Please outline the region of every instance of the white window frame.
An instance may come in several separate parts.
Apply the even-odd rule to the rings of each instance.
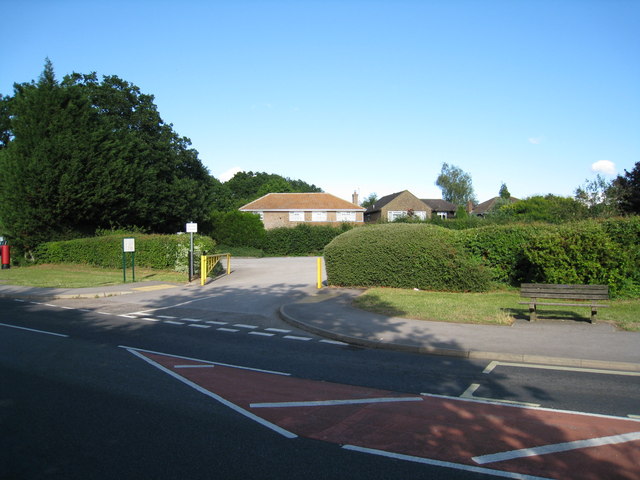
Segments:
[[[388,211],[387,214],[387,218],[389,222],[391,222],[398,218],[406,217],[408,212],[404,211]]]
[[[314,222],[326,222],[328,217],[327,216],[327,212],[325,211],[312,211],[311,214],[311,221]]]
[[[445,220],[448,218],[447,212],[437,212],[436,215],[442,219]]]
[[[356,212],[344,211],[337,211],[336,214],[336,221],[341,222],[356,222]]]
[[[292,222],[304,222],[305,220],[305,212],[303,211],[289,211],[289,221]]]

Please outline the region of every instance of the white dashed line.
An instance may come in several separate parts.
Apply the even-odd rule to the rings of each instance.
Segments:
[[[201,319],[197,319],[181,317],[180,320],[190,322],[200,322],[203,320]]]
[[[164,320],[164,323],[175,325],[185,325],[185,323],[184,322],[180,322],[171,320]],[[175,318],[177,317],[172,317]]]
[[[240,324],[234,324],[233,326],[235,327],[249,329],[256,329],[260,327],[254,325]]]
[[[348,344],[344,342],[331,340],[326,340],[324,339],[319,341],[320,343],[324,343],[328,344],[345,346],[348,345]]]
[[[210,328],[212,327],[208,325],[196,324],[190,324],[187,326],[192,327],[201,328],[205,329]]]
[[[271,337],[275,335],[276,334],[271,333],[261,332],[255,331],[251,331],[253,332],[248,332],[249,335],[254,335]]]
[[[159,322],[159,320],[154,318],[149,317],[146,317],[142,318],[142,320],[154,322]]]
[[[292,330],[288,330],[276,328],[266,328],[268,329],[264,329],[267,331],[281,333],[290,333],[291,331]]]
[[[282,338],[295,340],[302,341],[308,341],[312,339],[309,337],[301,337],[297,336],[287,335]]]
[[[97,314],[109,316],[110,316],[114,314],[107,312],[103,312],[100,311],[96,312]]]
[[[229,322],[213,321],[208,321],[204,322],[206,323],[214,325],[225,325]]]
[[[239,329],[221,328],[216,329],[219,331],[230,332],[234,333],[239,332]]]
[[[133,319],[137,319],[138,317],[130,315],[124,314],[119,314],[121,315],[117,315],[120,317]]]
[[[14,299],[15,303],[16,302],[26,303],[26,301],[21,299]]]
[[[175,319],[178,317],[173,316],[159,315],[157,315],[158,318],[167,319]]]

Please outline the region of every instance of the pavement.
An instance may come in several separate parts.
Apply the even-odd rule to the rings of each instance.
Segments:
[[[308,289],[306,294],[289,303],[284,296],[278,312],[282,319],[291,325],[320,336],[358,346],[389,349],[417,353],[509,362],[518,362],[595,369],[609,369],[640,372],[640,332],[617,331],[612,325],[602,322],[593,324],[569,320],[540,320],[534,323],[518,318],[512,326],[494,326],[425,321],[373,314],[353,307],[352,300],[363,291],[354,289],[324,288],[316,291]],[[41,288],[0,285],[0,298],[43,299],[103,298],[153,292],[170,286],[165,282],[140,282],[135,284],[90,288]],[[201,292],[200,287],[193,283],[189,285],[171,285],[185,294]]]

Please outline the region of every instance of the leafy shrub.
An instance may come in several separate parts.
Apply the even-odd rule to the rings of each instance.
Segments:
[[[592,221],[562,225],[554,229],[546,229],[534,234],[524,246],[524,255],[528,264],[526,275],[528,280],[545,283],[568,284],[604,284],[609,285],[612,295],[617,295],[624,289],[625,283],[626,258],[620,246],[611,239],[601,224]]]
[[[382,224],[353,229],[337,237],[325,247],[324,254],[329,284],[344,286],[380,286],[448,291],[483,291],[488,289],[490,282],[488,271],[484,268],[465,251],[455,232],[435,226],[422,224]]]
[[[35,258],[38,263],[72,263],[85,264],[107,268],[122,268],[123,235],[107,235],[66,241],[48,242],[40,245],[35,252]],[[190,235],[157,235],[131,234],[135,239],[135,262],[136,266],[158,269],[169,269],[181,272],[187,272],[190,243]],[[211,238],[194,234],[194,257],[198,258],[203,252],[213,252],[216,244]],[[194,266],[200,265],[198,261],[194,261]]]
[[[260,248],[264,239],[265,233],[264,226],[258,215],[251,213],[234,210],[227,212],[212,212],[210,219],[211,227],[210,236],[219,244],[241,247],[247,247]]]
[[[292,256],[321,255],[324,247],[336,237],[341,234],[353,228],[350,224],[345,223],[338,227],[317,225],[315,226],[303,224],[298,225],[292,228],[285,227],[268,230],[266,231],[262,246],[265,254],[275,256]]]
[[[458,232],[466,250],[488,267],[492,276],[492,280],[517,286],[525,280],[526,275],[524,261],[525,263],[524,246],[534,233],[543,229],[549,229],[549,225],[537,224],[511,224],[507,225],[494,225],[466,230]]]

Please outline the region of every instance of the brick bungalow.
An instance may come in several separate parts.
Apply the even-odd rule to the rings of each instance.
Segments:
[[[421,219],[426,219],[431,217],[432,210],[428,205],[407,190],[388,195],[381,198],[373,205],[367,209],[364,215],[365,222],[369,223],[380,221],[392,221],[399,217],[411,215],[412,214]]]
[[[319,225],[339,225],[344,222],[358,224],[362,224],[364,220],[363,214],[365,209],[357,204],[357,196],[354,192],[353,202],[349,202],[327,193],[270,193],[241,207],[240,211],[258,214],[263,222],[266,229],[282,227],[292,227],[300,224]]]

